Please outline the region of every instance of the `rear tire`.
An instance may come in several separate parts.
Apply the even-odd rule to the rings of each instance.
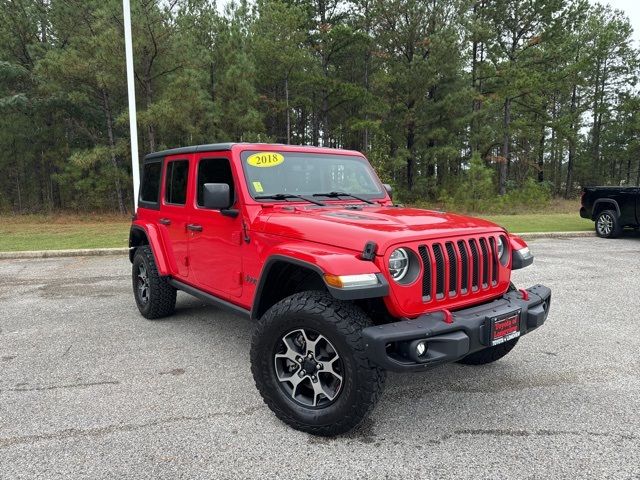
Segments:
[[[132,268],[132,279],[134,295],[140,313],[147,319],[156,319],[168,316],[174,312],[176,301],[176,289],[168,283],[168,277],[160,276],[158,272],[153,254],[149,246],[142,246],[137,248],[134,256]]]
[[[622,229],[616,212],[612,210],[604,210],[598,214],[595,223],[595,230],[597,235],[602,238],[614,238],[620,235],[622,231]]]
[[[288,297],[271,307],[260,320],[253,334],[251,352],[251,368],[256,385],[264,401],[280,420],[298,430],[321,436],[332,436],[347,432],[359,424],[372,409],[381,395],[386,375],[385,371],[370,363],[364,352],[365,344],[362,338],[362,330],[372,324],[363,311],[351,303],[337,300],[323,291],[306,291]]]
[[[467,365],[482,365],[494,362],[506,356],[515,346],[520,338],[516,338],[501,344],[487,348],[471,354],[456,362]]]

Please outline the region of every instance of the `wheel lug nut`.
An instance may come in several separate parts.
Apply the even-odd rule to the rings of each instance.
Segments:
[[[316,383],[317,382],[317,378],[315,375],[310,378],[312,378],[312,382]]]
[[[304,377],[306,373],[304,370],[300,370],[298,373],[299,377]]]

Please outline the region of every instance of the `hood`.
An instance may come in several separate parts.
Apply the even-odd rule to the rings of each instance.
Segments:
[[[390,206],[367,206],[357,209],[346,208],[342,206],[334,208],[326,207],[317,208],[296,206],[263,211],[261,215],[267,215],[263,232],[271,234],[336,246],[361,252],[366,242],[373,241],[378,244],[378,254],[383,254],[385,250],[391,246],[400,243],[461,235],[505,231],[497,225],[482,219],[436,211]]]

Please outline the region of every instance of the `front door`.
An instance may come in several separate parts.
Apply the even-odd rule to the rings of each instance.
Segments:
[[[189,213],[187,206],[188,182],[190,161],[186,158],[178,158],[176,159],[167,159],[165,165],[164,187],[162,197],[162,205],[158,221],[160,228],[163,229],[168,241],[166,243],[170,262],[174,262],[179,276],[185,278],[189,276],[189,262],[188,227]]]
[[[241,249],[243,240],[241,214],[234,217],[223,213],[219,210],[204,209],[203,204],[204,183],[229,183],[232,202],[236,203],[234,175],[232,171],[229,152],[216,152],[197,155],[195,162],[195,179],[194,206],[190,221],[198,230],[191,231],[189,240],[192,280],[196,281],[198,286],[218,296],[240,296],[242,292],[242,272]]]

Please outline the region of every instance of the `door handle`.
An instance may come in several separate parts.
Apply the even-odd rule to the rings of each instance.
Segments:
[[[204,228],[200,225],[196,224],[187,224],[186,228],[191,231],[197,232],[201,232],[203,229]]]
[[[171,220],[167,218],[160,218],[158,221],[159,223],[163,225],[167,225],[167,226],[171,224]]]

